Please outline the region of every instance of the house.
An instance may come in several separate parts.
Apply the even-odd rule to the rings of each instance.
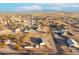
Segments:
[[[33,46],[25,44],[19,45],[23,48],[33,48]]]
[[[16,28],[18,29],[15,29],[16,34],[17,33],[21,32],[20,28]]]
[[[26,46],[23,48],[33,48],[33,46]]]
[[[36,48],[39,48],[39,45],[36,45]]]
[[[43,43],[43,39],[38,37],[39,38],[33,37],[31,37],[31,41],[36,48],[38,48],[42,45],[44,45],[40,43]],[[40,44],[41,44],[41,45],[40,46]]]
[[[10,44],[11,40],[6,40],[8,39],[4,40],[5,44]]]
[[[40,43],[40,47],[46,46],[46,44],[47,43],[44,42]]]
[[[63,30],[58,33],[63,36],[68,36],[67,30]]]
[[[75,47],[73,46],[78,46],[78,44],[74,39],[68,38],[66,41],[67,44],[72,47],[72,46]]]

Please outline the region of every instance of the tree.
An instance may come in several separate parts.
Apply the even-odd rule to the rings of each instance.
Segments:
[[[1,25],[0,23],[0,29],[4,28],[3,27],[2,23]]]
[[[20,48],[19,44],[17,42],[14,47],[15,50],[19,50]]]
[[[65,27],[64,26],[66,25],[62,24],[59,26],[60,31],[61,30],[63,29],[64,31]]]
[[[8,37],[9,38],[13,38],[17,37],[13,34],[8,34],[7,38]]]
[[[1,35],[0,34],[0,39],[4,39],[5,38]]]
[[[0,43],[0,47],[6,47],[6,46],[5,42],[1,42],[3,43]]]
[[[9,29],[14,30],[18,28],[19,27],[21,27],[17,25],[19,24],[16,22],[11,22],[8,24],[9,28]]]

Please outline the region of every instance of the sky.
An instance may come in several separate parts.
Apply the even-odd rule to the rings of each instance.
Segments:
[[[51,12],[49,11],[56,12],[79,12],[79,4],[77,3],[0,3],[0,12],[4,13],[7,12]]]

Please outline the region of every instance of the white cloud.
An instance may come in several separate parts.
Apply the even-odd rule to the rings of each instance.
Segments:
[[[70,8],[71,7],[72,8],[79,7],[79,4],[71,3],[52,3],[54,4],[49,4],[49,5],[52,11],[53,10],[60,11],[65,10],[65,8]]]
[[[26,12],[31,11],[39,11],[44,9],[40,6],[36,5],[31,5],[33,6],[22,6],[15,9],[15,11],[22,12],[28,11]]]
[[[67,8],[68,7],[79,7],[79,4],[71,3],[53,3],[48,5],[52,6],[61,7],[62,8],[63,7]]]
[[[76,4],[71,5],[74,7],[78,7],[78,5]]]
[[[66,3],[67,4],[63,3],[53,3],[48,5],[52,6],[61,7],[68,7],[70,6]]]
[[[63,8],[57,7],[51,7],[51,10],[61,11],[62,9]]]

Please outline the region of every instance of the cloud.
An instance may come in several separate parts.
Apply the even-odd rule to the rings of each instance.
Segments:
[[[60,7],[68,7],[70,6],[66,3],[52,3],[50,4],[49,5],[49,6]]]
[[[75,4],[71,5],[74,7],[78,7],[79,5]]]
[[[22,6],[15,9],[15,11],[22,12],[34,11],[38,11],[43,10],[42,6],[34,5],[30,6]]]
[[[68,8],[68,10],[78,8],[79,8],[79,4],[71,3],[52,3],[54,4],[49,4],[49,5],[51,9],[51,10],[62,11],[66,11]],[[69,8],[70,8],[71,9],[69,9]]]
[[[54,4],[49,4],[51,10],[62,11],[64,7],[65,8],[68,8],[70,6],[68,4],[60,3],[52,3]]]
[[[32,12],[45,11],[74,11],[79,10],[79,4],[75,3],[47,3],[49,4],[44,5],[46,4],[38,4],[28,5],[16,7],[14,10],[14,12]]]
[[[62,9],[59,7],[51,7],[51,10],[61,11]]]
[[[71,3],[53,3],[48,5],[52,6],[61,7],[66,7],[64,8],[71,7],[79,7],[79,4]]]

